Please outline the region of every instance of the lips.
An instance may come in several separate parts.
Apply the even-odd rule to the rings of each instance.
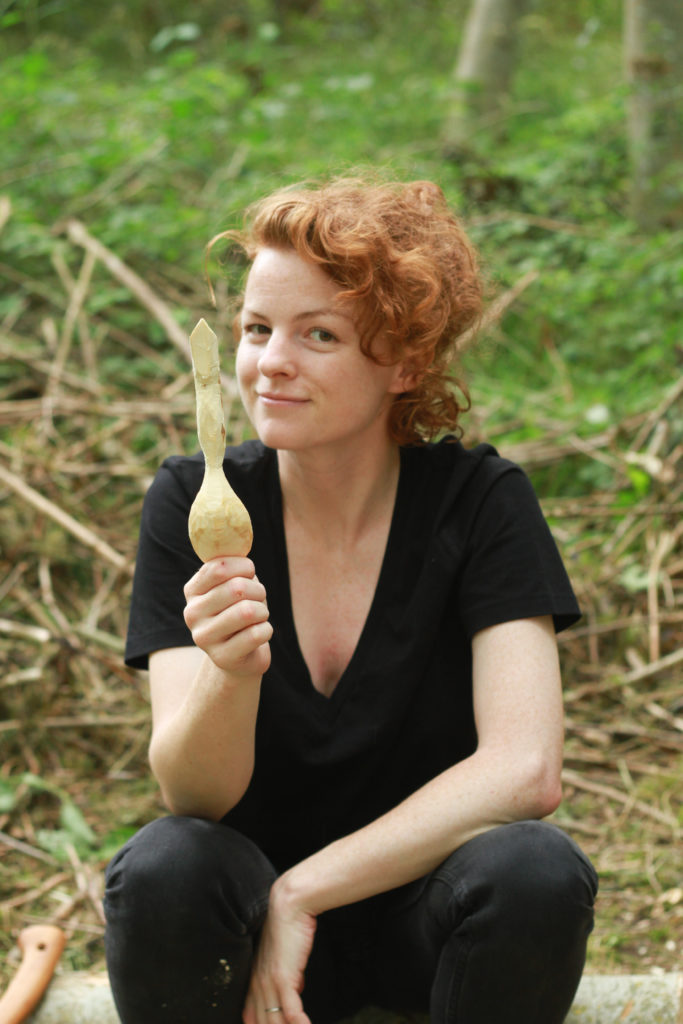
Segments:
[[[268,392],[262,393],[257,393],[257,397],[266,403],[281,404],[302,404],[308,401],[307,398],[285,394]]]

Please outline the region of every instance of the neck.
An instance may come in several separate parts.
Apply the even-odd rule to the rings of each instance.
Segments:
[[[285,519],[305,529],[311,538],[324,538],[329,544],[352,543],[380,516],[393,508],[398,481],[400,462],[399,448],[389,441],[379,449],[369,448],[322,457],[318,453],[278,451],[278,461]]]

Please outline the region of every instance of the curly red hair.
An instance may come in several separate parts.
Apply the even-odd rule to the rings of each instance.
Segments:
[[[470,406],[466,390],[452,377],[451,367],[463,334],[475,326],[482,312],[483,290],[476,251],[456,216],[451,212],[440,188],[431,182],[378,183],[356,178],[341,178],[322,185],[303,185],[281,189],[247,209],[243,230],[222,232],[209,245],[226,238],[237,241],[251,260],[262,247],[291,248],[303,258],[321,266],[328,275],[344,289],[339,300],[355,300],[361,310],[361,351],[378,362],[372,351],[373,340],[381,335],[389,344],[392,361],[404,360],[417,381],[414,388],[396,397],[390,413],[389,427],[392,438],[399,444],[420,444],[445,431],[459,432],[460,413]]]

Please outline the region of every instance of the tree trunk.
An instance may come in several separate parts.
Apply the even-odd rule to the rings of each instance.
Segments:
[[[664,226],[680,225],[683,221],[683,0],[625,0],[624,17],[624,45],[625,73],[629,87],[628,110],[628,134],[631,170],[630,204],[632,216],[642,230],[653,231]]]
[[[519,22],[529,0],[472,0],[454,73],[454,86],[452,106],[445,129],[446,148],[469,149],[473,134],[484,128],[495,131],[501,127],[516,63]]]

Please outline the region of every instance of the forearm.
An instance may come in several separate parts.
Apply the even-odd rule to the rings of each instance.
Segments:
[[[250,782],[254,758],[254,737],[262,677],[270,665],[269,641],[272,634],[264,589],[256,578],[253,563],[246,558],[226,556],[206,562],[185,586],[185,620],[192,634],[194,646],[163,649],[150,655],[150,689],[154,722],[149,761],[159,782],[165,802],[173,813],[220,819],[240,800]]]
[[[254,733],[260,693],[260,675],[234,677],[214,664],[209,657],[204,657],[182,703],[153,733],[149,753],[152,770],[160,785],[164,801],[173,814],[185,814],[217,820],[230,810],[242,797],[250,781],[254,759]]]
[[[273,898],[292,903],[315,915],[334,907],[354,902],[407,883],[430,872],[463,843],[494,826],[516,820],[543,817],[554,809],[559,799],[555,781],[556,771],[526,762],[515,767],[503,756],[481,751],[438,776],[389,812],[360,830],[331,844],[293,868],[279,879],[273,893]]]

